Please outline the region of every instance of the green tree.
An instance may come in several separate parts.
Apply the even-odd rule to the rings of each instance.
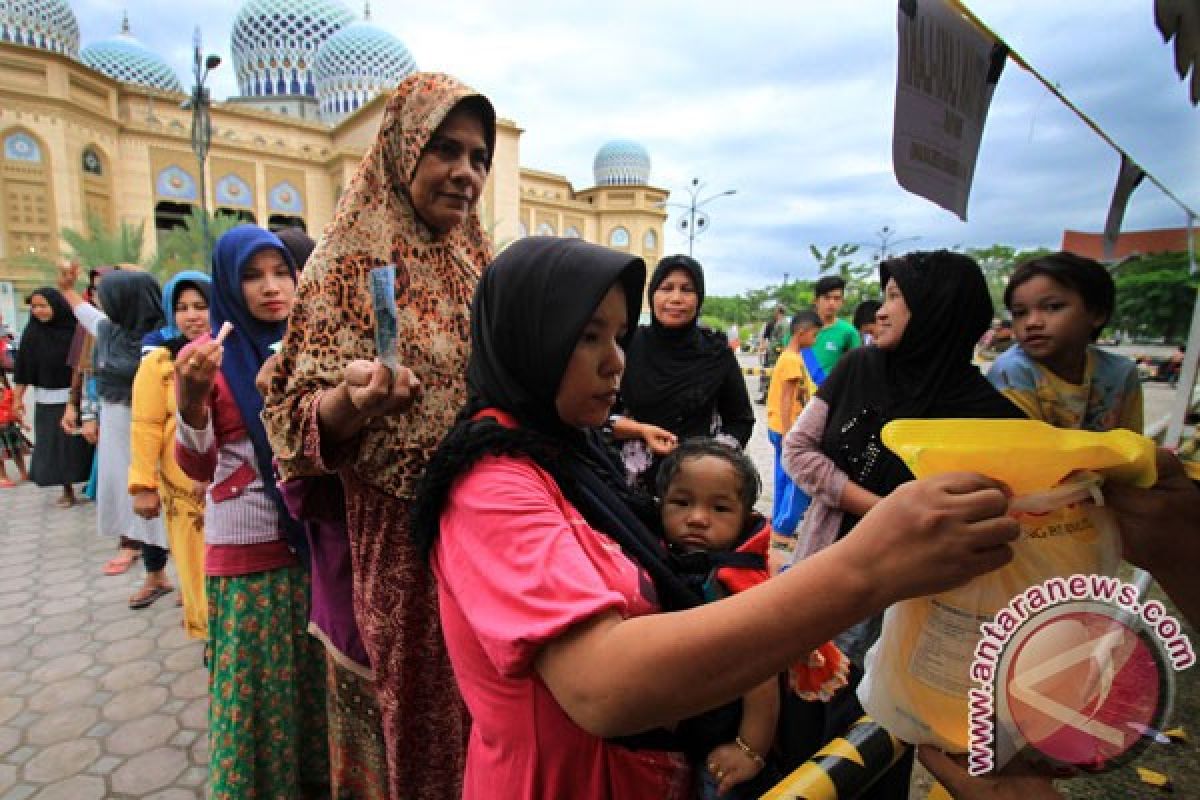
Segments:
[[[208,248],[204,232],[204,215],[200,210],[194,208],[189,216],[185,218],[183,226],[172,229],[160,238],[158,252],[148,265],[148,269],[162,282],[183,269],[197,269],[208,272],[209,266],[206,256]],[[208,218],[209,235],[214,243],[227,231],[242,222],[236,216],[219,214]]]
[[[1004,291],[1017,264],[1027,260],[1049,254],[1054,251],[1043,248],[1027,250],[1018,250],[1011,246],[997,244],[984,248],[968,248],[963,252],[977,261],[983,272],[996,314],[1001,315],[1005,308],[1003,300]]]
[[[1161,338],[1168,342],[1176,341],[1186,336],[1200,280],[1190,274],[1187,253],[1165,253],[1128,260],[1115,267],[1115,280],[1117,289],[1116,310],[1111,325],[1141,338]]]
[[[144,238],[144,224],[133,225],[123,221],[115,231],[96,214],[89,212],[84,231],[64,227],[59,233],[66,246],[64,256],[79,263],[82,267],[91,268],[121,264],[136,264],[141,261]],[[55,274],[57,267],[51,260],[43,256],[25,256],[21,260],[24,265],[35,267],[49,278]]]

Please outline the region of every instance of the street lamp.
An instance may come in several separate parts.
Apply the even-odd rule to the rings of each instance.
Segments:
[[[182,103],[182,108],[192,112],[191,145],[198,162],[199,174],[199,189],[203,236],[205,244],[205,265],[210,265],[213,244],[209,227],[206,182],[206,162],[212,138],[212,129],[210,112],[211,100],[209,90],[204,85],[210,71],[221,64],[221,57],[215,54],[202,55],[201,31],[198,25],[194,33],[194,64],[193,68],[194,82],[190,98]]]
[[[894,238],[895,232],[889,226],[885,225],[874,234],[881,240],[878,245],[869,245],[877,248],[876,260],[881,261],[886,261],[890,254],[890,250],[898,245],[919,240],[921,236],[913,236],[901,238]]]
[[[698,197],[706,184],[701,184],[698,178],[693,178],[688,188],[690,199],[688,204],[666,202],[655,204],[661,207],[673,207],[687,210],[688,214],[680,219],[677,225],[680,231],[686,233],[688,237],[688,256],[692,256],[695,237],[707,230],[710,220],[709,215],[700,209],[709,202],[720,197],[734,195],[736,190],[730,189],[714,194],[702,199]]]

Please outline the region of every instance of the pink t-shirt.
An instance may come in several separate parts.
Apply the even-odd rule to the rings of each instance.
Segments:
[[[681,754],[625,749],[585,732],[566,715],[533,667],[540,648],[580,622],[611,609],[628,618],[658,611],[647,595],[652,584],[643,571],[609,537],[592,530],[547,474],[527,459],[487,456],[455,484],[441,518],[441,533],[433,556],[443,629],[456,677],[472,717],[463,800],[503,797],[537,800],[569,797],[581,800],[660,800],[693,797],[691,771]]]

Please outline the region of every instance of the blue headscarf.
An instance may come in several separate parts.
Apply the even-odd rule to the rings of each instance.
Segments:
[[[263,400],[255,385],[255,378],[262,365],[271,354],[270,346],[284,338],[287,322],[264,322],[254,317],[247,307],[242,290],[242,275],[253,256],[264,249],[272,248],[279,251],[295,280],[296,267],[289,251],[275,234],[251,224],[243,224],[230,229],[216,243],[212,258],[212,295],[210,307],[210,323],[212,331],[219,331],[227,320],[235,326],[225,341],[221,370],[234,397],[255,452],[257,465],[267,493],[277,504],[292,548],[303,554],[305,548],[303,529],[288,516],[274,479],[273,456],[260,415],[263,407]]]
[[[175,305],[178,295],[183,289],[194,287],[209,301],[210,297],[211,278],[205,273],[195,270],[184,270],[171,277],[163,288],[162,301],[166,322],[164,326],[146,335],[142,341],[142,352],[144,356],[156,348],[162,346],[183,335],[175,323]]]

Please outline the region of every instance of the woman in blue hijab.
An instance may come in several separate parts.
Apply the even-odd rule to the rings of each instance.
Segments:
[[[210,796],[215,798],[320,796],[328,791],[329,771],[326,731],[323,646],[308,634],[309,580],[295,542],[303,541],[303,530],[285,515],[275,482],[272,457],[260,417],[263,402],[255,386],[256,375],[284,333],[295,295],[296,271],[292,256],[277,236],[252,225],[240,225],[220,237],[213,252],[210,328],[219,334],[228,322],[233,327],[223,342],[206,335],[187,345],[176,358],[176,385],[178,404],[176,459],[190,479],[209,483],[205,513],[205,563],[210,661]]]

